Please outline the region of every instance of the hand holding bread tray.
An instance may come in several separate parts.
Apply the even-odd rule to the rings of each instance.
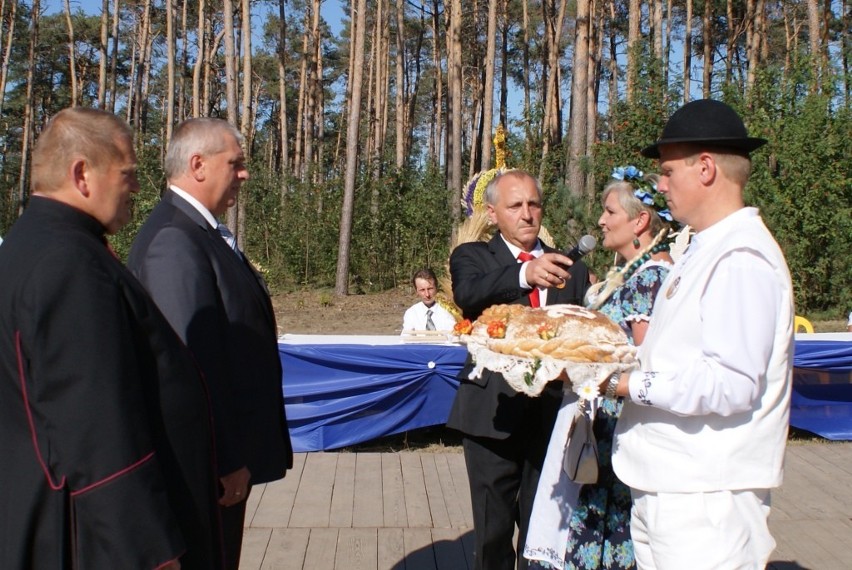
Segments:
[[[573,390],[582,399],[591,400],[598,395],[598,386],[611,374],[636,368],[635,349],[622,329],[602,313],[576,305],[560,304],[536,308],[514,304],[510,305],[495,305],[485,310],[475,322],[465,320],[457,324],[454,330],[460,342],[466,345],[476,365],[469,375],[475,379],[486,369],[501,373],[513,389],[531,396],[538,396],[548,382],[567,377]]]

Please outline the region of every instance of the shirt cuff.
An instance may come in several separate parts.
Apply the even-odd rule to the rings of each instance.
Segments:
[[[655,372],[638,370],[634,370],[630,374],[628,381],[628,387],[630,400],[637,404],[647,406],[654,406],[655,404],[651,397],[657,374]]]

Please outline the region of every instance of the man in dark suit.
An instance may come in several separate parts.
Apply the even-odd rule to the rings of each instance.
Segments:
[[[233,204],[243,182],[248,179],[239,131],[223,120],[207,118],[187,120],[176,128],[164,161],[169,187],[136,238],[127,264],[151,294],[158,306],[194,355],[210,387],[221,489],[220,502],[229,568],[238,568],[247,495],[252,485],[280,479],[292,464],[292,451],[284,413],[276,323],[268,292],[262,279],[235,245],[230,245],[217,219]]]
[[[0,479],[0,568],[143,568],[211,570],[223,568],[209,404],[204,384],[191,355],[140,284],[108,248],[105,234],[114,234],[131,219],[133,195],[139,190],[131,129],[117,117],[101,110],[73,107],[57,113],[39,135],[32,157],[32,195],[24,212],[11,229],[0,249],[0,449],[3,460]]]
[[[547,388],[538,398],[531,398],[513,391],[500,374],[487,371],[475,380],[467,378],[472,366],[469,358],[459,377],[461,382],[447,425],[464,433],[463,444],[471,491],[476,542],[476,568],[480,570],[509,570],[527,567],[527,560],[521,556],[535,491],[550,435],[561,400],[561,382]],[[484,197],[489,217],[499,232],[488,242],[473,242],[460,245],[452,252],[450,263],[454,299],[466,318],[474,320],[490,305],[515,303],[536,306],[564,303],[581,304],[589,282],[588,270],[582,262],[574,262],[538,240],[542,214],[541,188],[537,180],[525,171],[511,170],[497,175],[487,186]],[[512,542],[515,523],[519,531],[517,552]]]

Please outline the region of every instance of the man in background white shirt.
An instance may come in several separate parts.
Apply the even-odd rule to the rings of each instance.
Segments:
[[[793,352],[793,304],[791,278],[782,252],[760,218],[757,209],[745,207],[742,193],[752,168],[749,154],[767,141],[749,137],[740,117],[725,103],[703,99],[685,105],[670,118],[659,141],[641,152],[646,157],[660,159],[659,191],[664,194],[674,218],[697,231],[688,248],[669,273],[656,300],[648,333],[637,354],[642,369],[609,379],[604,386],[627,400],[616,430],[613,458],[614,471],[632,490],[631,534],[638,568],[661,570],[739,568],[764,569],[775,544],[767,525],[770,489],[781,485],[789,415]]]
[[[421,331],[428,330],[447,331],[452,330],[456,322],[455,317],[437,302],[437,278],[432,270],[425,268],[417,271],[414,275],[412,281],[416,294],[422,300],[405,311],[403,322],[403,333],[414,330]]]

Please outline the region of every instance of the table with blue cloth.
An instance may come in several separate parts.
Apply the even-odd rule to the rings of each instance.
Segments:
[[[466,350],[463,346],[447,343],[404,342],[400,336],[355,336],[285,335],[279,339],[279,351],[283,369],[283,387],[286,412],[294,451],[314,451],[335,449],[418,428],[445,424],[458,386],[457,376],[465,360]]]
[[[458,386],[457,378],[466,357],[466,347],[448,343],[427,343],[407,342],[398,336],[364,336],[285,335],[278,341],[283,370],[283,390],[291,438],[296,451],[315,451],[335,449],[418,428],[445,424]],[[789,425],[835,440],[852,440],[852,333],[796,334],[794,382]]]
[[[793,387],[791,405],[790,426],[806,430],[831,440],[852,440],[852,333],[818,333],[814,334],[796,334]]]

